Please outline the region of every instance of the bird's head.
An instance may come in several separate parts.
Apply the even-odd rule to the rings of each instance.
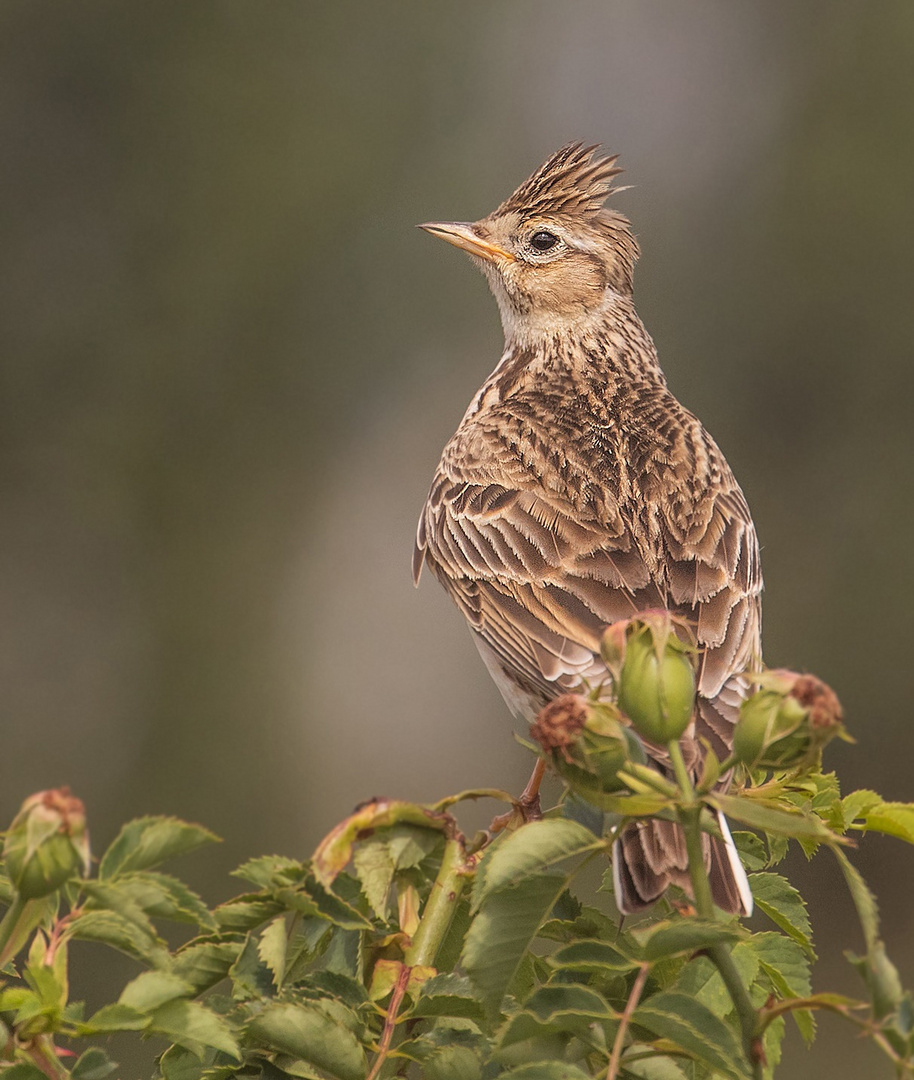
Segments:
[[[614,157],[597,156],[597,147],[574,143],[561,148],[492,213],[476,222],[429,222],[419,227],[467,251],[485,273],[498,303],[507,337],[527,337],[561,333],[601,315],[616,299],[631,296],[633,269],[640,251],[627,218],[603,205],[612,190],[612,179],[621,172]]]

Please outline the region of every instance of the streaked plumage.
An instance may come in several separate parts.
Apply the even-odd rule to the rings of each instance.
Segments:
[[[600,682],[607,674],[598,650],[604,626],[648,608],[669,608],[692,619],[701,651],[697,721],[685,744],[687,762],[698,764],[703,737],[725,757],[744,687],[739,675],[760,661],[760,596],[762,585],[756,534],[746,502],[721,451],[696,418],[673,397],[658,364],[655,347],[632,305],[632,273],[639,251],[627,219],[603,205],[618,171],[614,159],[595,156],[595,148],[572,144],[559,151],[494,212],[477,223],[437,223],[422,227],[466,249],[486,274],[500,307],[506,337],[503,357],[474,399],[444,451],[420,519],[414,561],[416,581],[425,562],[467,617],[483,658],[512,711],[529,722],[556,695]],[[653,901],[671,881],[688,887],[684,844],[676,826],[656,822],[629,828],[616,861],[619,906],[631,912]],[[716,901],[730,911],[746,907],[739,874],[714,840],[711,858]]]

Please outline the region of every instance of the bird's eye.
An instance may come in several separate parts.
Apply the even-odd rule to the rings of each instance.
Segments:
[[[529,244],[536,252],[545,252],[551,250],[559,241],[557,236],[550,232],[541,230],[534,233],[530,238]]]

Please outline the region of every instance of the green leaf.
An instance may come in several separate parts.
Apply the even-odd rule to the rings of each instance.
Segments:
[[[468,1029],[451,1027],[439,1022],[435,1027],[398,1046],[397,1054],[421,1065],[421,1080],[478,1080],[482,1076],[481,1059],[488,1053],[488,1041],[478,1033]]]
[[[149,1025],[149,1016],[129,1006],[120,1004],[111,1004],[101,1008],[86,1021],[76,1025],[78,1032],[82,1035],[92,1036],[99,1034],[106,1034],[123,1031],[142,1031]]]
[[[353,866],[369,904],[379,919],[386,922],[389,917],[390,892],[395,872],[395,866],[389,846],[383,837],[375,837],[358,845],[355,849],[353,857]]]
[[[193,987],[175,974],[160,971],[142,973],[126,985],[118,1000],[119,1004],[124,1005],[143,1013],[151,1012],[166,1002],[178,998],[192,996]]]
[[[194,996],[210,989],[227,976],[231,967],[237,960],[241,953],[245,939],[239,935],[228,940],[214,940],[192,941],[185,946],[175,955],[171,967],[172,972],[192,986]]]
[[[164,1080],[202,1080],[205,1066],[196,1055],[180,1046],[173,1045],[158,1059],[158,1067]]]
[[[490,847],[479,865],[473,889],[473,909],[477,910],[489,895],[514,885],[532,876],[541,874],[567,859],[595,850],[602,849],[605,844],[584,827],[573,821],[561,818],[552,818],[526,824]]]
[[[205,1048],[210,1047],[228,1055],[237,1061],[242,1058],[236,1038],[226,1020],[198,1002],[176,999],[163,1004],[151,1014],[149,1029],[198,1054],[202,1059]]]
[[[538,928],[567,884],[566,875],[552,872],[529,878],[518,885],[486,894],[466,937],[462,958],[463,966],[477,987],[488,1010],[495,1009],[501,1001],[509,984]]]
[[[642,944],[644,959],[653,962],[680,954],[696,952],[718,943],[736,942],[745,936],[745,932],[735,923],[731,924],[694,917],[681,917],[656,923],[644,931],[634,930],[634,937]]]
[[[845,878],[863,930],[868,949],[872,948],[879,939],[879,921],[878,908],[875,897],[858,871],[841,849],[832,849]]]
[[[571,1064],[552,1061],[545,1061],[536,1063],[526,1064],[499,1074],[499,1080],[590,1080],[590,1074],[584,1072],[575,1065]]]
[[[603,1026],[617,1019],[617,1014],[597,992],[587,987],[574,984],[541,986],[528,1000],[523,1010],[511,1016],[499,1035],[499,1047],[503,1049],[513,1044],[549,1034],[564,1033],[576,1036],[587,1044],[592,1042],[592,1026],[595,1022]]]
[[[109,879],[124,872],[150,869],[171,858],[188,853],[208,843],[219,842],[219,838],[210,831],[198,825],[190,824],[171,817],[151,816],[135,820],[125,825],[102,858],[99,867],[99,879]]]
[[[261,889],[269,889],[275,886],[285,871],[300,871],[304,868],[300,862],[283,856],[275,855],[269,855],[251,859],[244,863],[232,872],[232,876],[240,878],[249,882]]]
[[[910,843],[914,843],[914,804],[893,802],[895,803],[884,802],[873,808],[868,810],[862,815],[866,831],[874,831],[893,836]]]
[[[741,1048],[732,1029],[705,1006],[689,996],[673,991],[655,994],[635,1010],[632,1020],[634,1024],[676,1044],[689,1054],[727,1076],[741,1080],[747,1080],[752,1074],[743,1056]]]
[[[754,934],[747,944],[752,948],[759,960],[761,969],[767,977],[775,993],[781,1000],[810,997],[811,991],[810,958],[801,945],[793,939],[776,932]],[[810,1012],[796,1011],[792,1014],[803,1038],[809,1045],[815,1036],[815,1020]]]
[[[582,939],[566,945],[547,958],[548,965],[556,969],[587,973],[626,972],[638,966],[637,962],[625,956],[607,942],[596,939]]]
[[[742,863],[748,872],[763,870],[769,865],[769,858],[764,841],[754,833],[736,830],[731,833]]]
[[[694,998],[724,1020],[734,1011],[733,1000],[717,968],[709,958],[703,956],[694,958],[681,969],[673,989]],[[750,987],[754,984],[760,969],[760,962],[750,945],[750,941],[745,941],[736,945],[731,951],[731,957],[744,985]]]
[[[777,926],[801,945],[814,960],[815,954],[812,945],[812,930],[805,903],[797,890],[782,876],[774,873],[756,873],[748,876],[756,907],[770,918]]]
[[[73,919],[70,925],[70,933],[74,938],[100,942],[143,962],[151,967],[164,968],[168,966],[170,958],[167,949],[158,937],[152,935],[140,926],[117,913],[109,911],[86,911]]]
[[[80,1056],[71,1071],[72,1080],[102,1080],[118,1069],[118,1064],[111,1061],[106,1052],[98,1047],[91,1047]]]
[[[882,797],[872,790],[862,789],[849,794],[841,800],[840,805],[843,825],[845,829],[852,825],[857,819],[884,803]]]
[[[289,1004],[270,1004],[248,1022],[246,1033],[249,1040],[290,1056],[322,1070],[335,1080],[364,1080],[367,1070],[367,1059],[361,1043],[349,1027],[327,1016],[325,1012],[316,1006]]]
[[[116,888],[149,916],[167,919],[178,922],[194,924],[205,930],[217,930],[217,922],[199,896],[178,879],[165,874],[150,872],[137,872],[117,876]]]
[[[230,969],[229,974],[233,983],[233,996],[239,999],[250,998],[269,998],[274,995],[275,987],[273,974],[260,958],[259,951],[259,940],[250,934],[237,959]]]
[[[820,842],[834,842],[836,837],[820,818],[799,810],[787,810],[755,798],[738,795],[729,795],[716,792],[706,797],[706,801],[722,810],[727,817],[768,833],[779,834],[790,838],[814,840]]]
[[[654,1050],[649,1044],[635,1043],[628,1047],[621,1060],[625,1075],[635,1080],[688,1080],[686,1074],[675,1061],[666,1055],[642,1056]]]
[[[3,1068],[2,1073],[4,1080],[47,1080],[47,1074],[31,1064],[21,1062]]]
[[[261,961],[272,973],[274,984],[277,989],[281,988],[285,972],[288,941],[288,934],[285,915],[280,915],[269,924],[261,934],[258,946],[258,955]]]
[[[276,916],[283,910],[283,905],[276,900],[256,894],[236,898],[216,907],[212,913],[220,930],[244,933],[254,929]]]
[[[444,973],[433,977],[423,984],[420,995],[409,1013],[410,1017],[461,1017],[481,1022],[484,1018],[483,1008],[475,987],[467,977],[450,973]]]

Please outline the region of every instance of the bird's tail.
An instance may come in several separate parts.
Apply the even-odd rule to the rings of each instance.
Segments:
[[[656,819],[628,824],[613,847],[613,876],[616,904],[622,914],[631,914],[645,909],[661,896],[670,884],[680,886],[689,896],[693,895],[688,869],[688,860],[684,835],[679,824]],[[746,874],[738,855],[725,817],[719,812],[716,819],[722,838],[702,833],[705,862],[714,903],[725,912],[747,916],[752,913],[753,899]]]

